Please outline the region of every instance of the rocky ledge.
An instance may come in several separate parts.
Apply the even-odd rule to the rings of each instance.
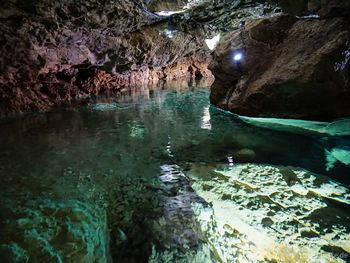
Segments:
[[[347,18],[328,15],[324,17],[316,15],[305,17],[297,17],[289,15],[283,15],[255,20],[240,30],[227,34],[219,44],[214,53],[214,60],[210,67],[215,77],[215,81],[211,91],[211,102],[219,107],[241,115],[306,119],[327,120],[350,115],[350,85],[349,81],[350,71],[350,38],[349,23]]]

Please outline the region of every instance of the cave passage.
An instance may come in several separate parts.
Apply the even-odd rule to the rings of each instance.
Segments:
[[[143,90],[131,96],[125,96],[118,99],[98,98],[95,103],[69,111],[57,111],[27,115],[21,118],[3,119],[0,134],[1,231],[0,240],[1,262],[316,262],[320,259],[344,262],[349,259],[350,225],[349,156],[350,136],[335,132],[338,124],[342,128],[347,122],[326,125],[334,132],[327,132],[318,124],[314,130],[299,128],[296,132],[292,125],[285,125],[283,130],[274,123],[259,127],[235,115],[219,110],[209,104],[209,88],[173,87],[169,90]]]
[[[260,263],[350,263],[350,0],[0,0],[0,263]]]

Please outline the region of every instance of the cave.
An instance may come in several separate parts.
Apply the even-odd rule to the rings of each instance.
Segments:
[[[1,0],[0,11],[0,227],[0,263],[44,262],[119,263],[289,263],[350,262],[350,0]]]

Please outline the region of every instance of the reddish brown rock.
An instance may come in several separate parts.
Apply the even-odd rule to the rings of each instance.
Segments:
[[[117,96],[125,91],[139,89],[145,86],[152,85],[162,86],[173,81],[179,81],[187,83],[185,84],[193,83],[201,79],[205,81],[204,85],[210,86],[213,81],[213,77],[208,68],[211,58],[205,54],[198,54],[180,59],[176,62],[168,66],[155,68],[151,69],[145,66],[136,70],[129,70],[124,72],[112,74],[102,70],[93,67],[91,68],[75,70],[73,69],[62,71],[58,73],[44,74],[38,81],[28,82],[29,81],[22,82],[15,79],[11,82],[0,78],[0,115],[6,116],[13,113],[40,111],[46,111],[58,106],[77,105],[75,104],[84,103],[92,97],[100,94]]]
[[[110,1],[88,0],[77,3],[72,0],[53,1],[55,0],[15,1],[5,0],[0,10],[0,116],[21,112],[49,110],[54,107],[78,103],[94,95],[105,93],[117,94],[126,89],[134,89],[138,87],[176,79],[189,81],[212,76],[207,68],[210,58],[202,35],[193,35],[175,28],[166,18],[148,12],[142,0],[130,0]]]
[[[350,115],[350,96],[349,77],[350,68],[349,64],[350,42],[349,24],[342,18],[332,18],[323,20],[315,19],[299,19],[286,15],[265,19],[261,19],[248,24],[244,32],[235,32],[227,35],[221,42],[215,51],[214,58],[211,68],[215,77],[215,81],[211,91],[211,102],[220,107],[241,115],[325,120]],[[240,51],[243,55],[242,61],[234,62],[233,55]]]

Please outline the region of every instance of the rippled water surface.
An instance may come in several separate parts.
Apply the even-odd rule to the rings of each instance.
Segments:
[[[127,181],[129,187],[144,181],[151,183],[159,177],[162,165],[176,165],[184,171],[188,171],[192,165],[223,165],[228,169],[244,163],[278,165],[298,167],[320,175],[324,175],[346,185],[350,182],[350,162],[349,158],[350,140],[348,135],[332,135],[321,133],[299,132],[262,128],[247,124],[239,118],[210,106],[208,99],[209,89],[179,90],[174,89],[162,91],[144,91],[132,97],[126,96],[115,101],[102,100],[94,104],[70,111],[31,115],[17,119],[3,120],[1,124],[0,139],[1,221],[5,234],[1,236],[2,247],[7,254],[16,252],[22,260],[30,259],[30,253],[22,252],[26,250],[35,251],[27,245],[35,239],[40,250],[49,249],[39,242],[43,237],[36,228],[45,229],[45,220],[48,229],[54,229],[50,218],[54,217],[61,208],[84,210],[79,206],[70,204],[70,200],[88,201],[101,208],[110,206],[111,193],[119,181]],[[61,236],[56,238],[55,233],[44,234],[60,240],[59,244],[65,244],[70,237]],[[127,231],[118,228],[119,238],[123,241],[123,235],[128,235]],[[59,261],[59,255],[51,251],[52,261]],[[82,235],[88,234],[89,229],[81,228],[78,232]],[[93,218],[97,208],[85,212]],[[140,192],[152,192],[147,188],[141,188]],[[30,220],[18,222],[22,217]],[[66,248],[62,248],[60,253],[66,253]],[[63,220],[55,223],[64,225]]]

